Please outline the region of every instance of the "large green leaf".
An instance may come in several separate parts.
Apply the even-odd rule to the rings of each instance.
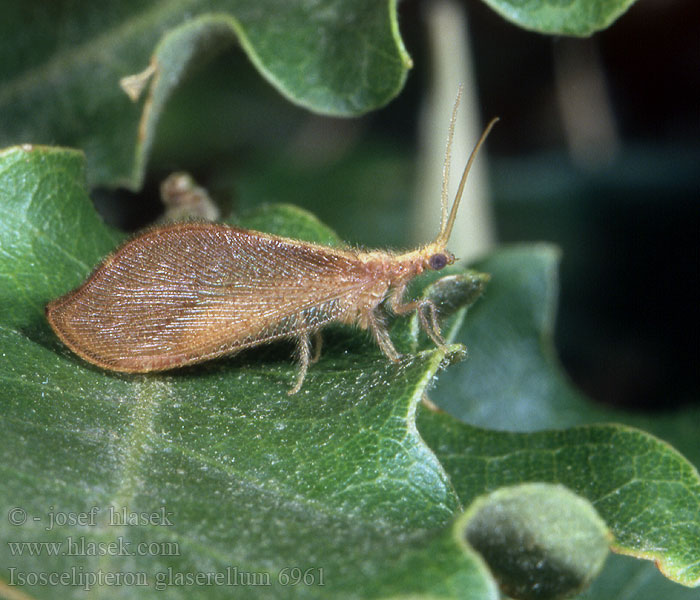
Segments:
[[[506,19],[522,27],[543,33],[579,36],[588,36],[610,25],[637,0],[482,0]]]
[[[557,363],[552,344],[557,290],[557,251],[548,245],[503,248],[476,264],[478,268],[492,274],[485,299],[474,307],[456,339],[469,344],[470,360],[445,372],[431,398],[453,415],[473,426],[460,425],[441,415],[421,414],[417,425],[450,473],[456,486],[464,484],[462,500],[468,503],[472,497],[503,485],[539,480],[564,484],[592,501],[618,538],[614,545],[618,551],[654,559],[670,577],[689,585],[698,585],[697,562],[700,556],[700,506],[697,471],[667,445],[639,431],[621,426],[597,426],[528,434],[487,431],[492,429],[525,431],[615,421],[650,430],[683,450],[696,464],[700,464],[698,441],[700,417],[696,408],[649,415],[610,410],[590,402],[570,386]],[[619,589],[634,590],[634,597],[651,599],[671,594],[679,598],[691,598],[693,593],[667,587],[651,571],[652,567],[632,566],[617,558],[604,572],[604,579],[591,598],[616,598]],[[598,496],[590,488],[596,480],[620,489],[611,493],[603,510],[597,504]],[[480,472],[478,454],[482,452],[487,472]],[[591,453],[597,457],[593,471]],[[462,464],[458,471],[453,470],[455,462]],[[638,446],[640,457],[631,451]],[[643,512],[645,517],[627,511]],[[458,439],[450,441],[458,430]]]
[[[561,431],[518,434],[477,429],[444,414],[416,410],[420,398],[440,367],[464,357],[460,344],[439,351],[420,333],[415,319],[397,319],[391,335],[406,357],[397,365],[390,364],[364,335],[339,327],[327,334],[321,361],[313,366],[299,395],[286,395],[296,373],[288,346],[277,345],[194,368],[155,376],[130,376],[108,373],[86,364],[62,347],[47,326],[42,309],[47,301],[79,284],[96,262],[125,236],[106,227],[96,216],[85,193],[83,156],[73,151],[24,146],[0,154],[0,195],[4,217],[0,224],[0,355],[3,484],[0,488],[2,574],[5,584],[28,583],[26,589],[38,597],[52,597],[49,588],[26,576],[32,573],[142,573],[153,587],[158,576],[178,584],[178,577],[210,577],[209,596],[229,597],[232,589],[215,578],[269,577],[274,588],[238,585],[236,595],[379,597],[425,594],[438,597],[496,598],[494,584],[483,563],[464,540],[458,514],[478,496],[517,483],[540,482],[560,483],[592,503],[613,533],[615,550],[656,560],[667,575],[688,585],[697,583],[700,487],[697,472],[672,448],[645,433],[623,426],[589,426]],[[526,414],[519,402],[545,397],[535,408],[553,416],[556,402],[571,424],[581,419],[587,403],[565,385],[547,348],[553,310],[551,270],[539,268],[548,248],[504,250],[482,263],[493,275],[484,301],[477,303],[460,329],[463,310],[455,312],[443,329],[449,339],[467,334],[471,353],[470,368],[434,394],[453,411],[484,400],[503,403],[491,416],[497,428],[513,410]],[[336,244],[335,236],[299,209],[273,206],[250,215],[242,224]],[[427,290],[448,314],[479,295],[485,279],[469,270],[422,280],[413,293],[433,281]],[[154,514],[149,525],[109,524],[109,510]],[[88,518],[94,506],[95,521],[50,527],[50,514]],[[130,597],[134,586],[114,587],[103,580],[96,594]],[[48,546],[21,546],[25,542],[56,543],[58,551],[69,549],[70,537],[74,555],[47,556]],[[110,542],[130,552],[147,542],[144,556],[109,554]],[[189,597],[191,586],[172,586],[169,597]],[[62,596],[81,595],[80,588],[62,588]],[[283,586],[306,573],[306,584]],[[159,593],[151,586],[138,592],[144,597]],[[527,428],[548,421],[522,421]],[[515,400],[510,409],[501,396]]]
[[[495,588],[481,560],[453,535],[452,519],[460,504],[441,465],[413,426],[416,405],[439,366],[461,356],[461,347],[417,346],[416,328],[402,319],[394,336],[400,348],[416,350],[394,366],[363,336],[339,329],[324,347],[323,359],[312,367],[300,393],[287,396],[295,371],[288,347],[281,345],[192,369],[152,377],[112,374],[87,365],[58,344],[42,315],[45,302],[76,285],[121,236],[105,227],[96,217],[84,190],[84,165],[80,153],[37,147],[8,149],[0,157],[0,195],[5,218],[0,225],[2,310],[0,314],[1,446],[3,484],[0,488],[2,577],[7,585],[28,582],[26,589],[38,597],[55,597],[54,591],[33,579],[31,573],[143,573],[151,586],[138,597],[156,596],[157,576],[177,583],[178,574],[213,574],[270,577],[276,595],[374,597],[424,593],[451,598],[463,588],[470,598],[495,598]],[[284,207],[255,214],[245,223],[332,241],[332,235],[313,219]],[[473,299],[480,277],[466,273],[439,280],[433,292],[448,301],[460,296]],[[113,524],[109,511],[154,514],[150,524]],[[59,556],[32,555],[24,542],[57,543]],[[134,585],[113,588],[104,582],[96,587],[111,597],[129,597]],[[52,527],[51,513],[61,518],[70,513],[88,521]],[[267,597],[271,589],[240,585],[235,594]],[[207,588],[211,597],[230,597],[231,586],[216,584]],[[137,544],[152,544],[139,556],[109,554],[110,542],[128,552],[144,551]],[[190,587],[172,587],[169,597],[190,597]],[[80,587],[63,587],[61,597],[80,596]],[[300,573],[306,573],[306,584],[284,586]],[[95,557],[99,543],[106,553]]]
[[[237,41],[263,76],[292,102],[324,114],[357,115],[387,103],[402,87],[410,61],[398,33],[395,0],[327,0],[324,4],[282,0],[179,0],[171,2],[144,3],[133,0],[106,5],[85,0],[67,4],[32,1],[6,5],[0,25],[0,59],[4,67],[0,91],[0,145],[23,143],[62,143],[86,150],[89,184],[119,184],[135,188],[140,185],[157,124],[167,99],[195,65]],[[121,79],[141,72],[152,63],[157,70],[142,82],[146,87],[138,102],[133,103],[119,85]],[[230,73],[230,87],[234,89],[237,75]]]

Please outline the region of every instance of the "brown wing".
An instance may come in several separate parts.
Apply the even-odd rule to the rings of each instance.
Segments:
[[[91,362],[113,370],[140,372],[166,369],[197,362],[306,330],[312,330],[345,314],[372,280],[365,265],[350,252],[317,246],[221,225],[189,223],[154,229],[128,242],[98,268],[80,288],[49,304],[47,314],[49,321],[63,341],[75,352]]]

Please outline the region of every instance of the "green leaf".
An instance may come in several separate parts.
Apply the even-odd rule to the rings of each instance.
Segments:
[[[697,471],[668,446],[646,434],[619,425],[522,434],[488,431],[453,423],[447,417],[420,414],[419,429],[452,476],[464,503],[499,486],[532,481],[544,481],[563,484],[592,501],[617,537],[617,551],[658,560],[667,575],[687,585],[698,585],[697,566],[689,567],[700,559],[700,496]],[[592,403],[571,387],[563,375],[553,352],[552,337],[556,308],[558,251],[547,245],[505,247],[475,265],[492,276],[484,300],[474,306],[456,339],[468,345],[470,360],[441,374],[439,388],[430,394],[434,402],[463,421],[492,430],[531,430],[561,428],[604,421],[619,421],[649,430],[682,447],[694,461],[700,464],[697,441],[700,422],[694,409],[650,416],[614,411]],[[625,482],[620,473],[643,466],[647,471],[647,481],[638,473],[639,482],[631,474],[630,489],[639,484],[646,492],[630,492],[627,506],[638,507],[637,501],[656,508],[645,519],[639,519],[632,530],[624,523],[624,510],[610,509],[623,520],[617,523],[595,503],[598,496],[581,491],[596,479],[614,487]],[[590,436],[613,440],[596,465],[600,470],[591,473]],[[649,449],[649,456],[643,461],[627,451],[637,445]],[[497,456],[483,459],[489,470],[479,477],[480,452]],[[462,464],[456,473],[446,455]],[[626,494],[616,493],[610,497],[622,501]],[[555,461],[570,452],[570,461]],[[529,452],[522,449],[531,445],[540,449]],[[674,522],[684,523],[676,533]],[[605,462],[614,468],[606,473]],[[574,485],[570,477],[582,478]],[[459,430],[458,440],[449,440]],[[623,577],[617,590],[627,582]],[[652,530],[657,537],[646,537]],[[566,452],[560,445],[571,446]]]
[[[248,214],[241,220],[235,222],[252,230],[265,231],[279,236],[296,238],[319,244],[334,246],[342,245],[338,236],[320,223],[320,221],[305,211],[293,205],[263,205],[253,212]]]
[[[17,546],[0,545],[0,563],[5,584],[20,574],[81,570],[87,573],[145,573],[152,587],[157,574],[177,582],[177,575],[270,577],[274,587],[263,592],[277,596],[391,597],[421,594],[439,597],[496,598],[495,586],[482,561],[459,535],[458,512],[478,496],[506,486],[529,482],[561,483],[593,504],[615,535],[614,549],[657,561],[668,575],[688,585],[697,583],[699,475],[677,452],[649,435],[623,426],[591,426],[564,431],[523,434],[478,430],[445,415],[415,409],[437,369],[464,356],[460,344],[441,351],[419,335],[416,319],[396,319],[391,336],[406,356],[398,366],[387,362],[365,335],[340,326],[328,332],[321,362],[312,366],[302,391],[292,398],[286,394],[296,374],[289,347],[278,344],[205,365],[159,376],[130,376],[107,373],[86,364],[62,347],[45,323],[44,303],[80,283],[92,267],[125,236],[102,225],[88,202],[80,153],[38,147],[8,149],[0,155],[0,249],[0,373],[2,377],[0,451],[4,486],[0,490],[0,538],[9,542],[55,542],[64,550],[68,540],[90,543],[158,543],[143,557],[81,554],[71,556],[17,555]],[[587,404],[558,373],[549,338],[554,310],[555,253],[547,247],[502,250],[480,264],[492,274],[485,300],[475,304],[462,326],[463,310],[483,289],[486,277],[457,269],[424,290],[446,308],[445,336],[470,342],[469,368],[450,382],[447,369],[433,398],[455,393],[450,410],[480,405],[484,398],[497,406],[487,416],[499,428],[516,412],[523,427],[536,427],[558,418],[561,426],[587,420]],[[242,224],[337,243],[337,238],[312,217],[291,207],[267,207],[241,220]],[[156,515],[149,525],[109,525],[109,508]],[[50,515],[87,515],[97,506],[96,523],[61,525],[47,531]],[[295,566],[310,585],[280,585]],[[12,525],[8,518],[13,507],[26,511],[27,523]],[[210,584],[210,597],[230,597],[231,586]],[[28,581],[27,592],[50,598],[48,588]],[[236,595],[260,595],[259,587],[238,585]],[[173,597],[190,596],[187,585],[168,588]],[[602,576],[622,587],[625,570],[609,575]],[[61,588],[63,597],[82,594],[79,588]],[[129,597],[135,588],[125,585],[114,593]],[[418,294],[431,280],[425,276],[412,293]],[[103,582],[99,589],[113,598],[114,588]],[[145,597],[159,594],[153,587],[138,592]],[[529,401],[537,412],[534,419],[524,410]]]
[[[85,189],[85,168],[83,155],[76,151],[25,145],[20,147],[6,149],[0,153],[0,196],[2,215],[0,222],[0,234],[2,241],[0,277],[0,321],[3,325],[27,332],[45,330],[44,305],[61,290],[77,286],[94,265],[96,260],[111,251],[122,236],[106,227],[93,210],[84,210],[91,205]]]
[[[552,338],[556,314],[559,251],[550,245],[538,244],[502,248],[475,264],[476,269],[491,275],[485,301],[475,305],[456,339],[470,349],[470,360],[444,373],[440,378],[440,387],[431,395],[440,406],[464,422],[487,428],[527,431],[613,421],[623,423],[649,431],[670,442],[696,465],[700,465],[700,446],[697,442],[700,431],[700,410],[691,407],[672,412],[659,412],[652,414],[624,412],[593,403],[570,385],[556,358]]]
[[[34,573],[85,574],[81,584],[60,586],[60,597],[83,597],[83,588],[93,586],[93,593],[115,597],[160,597],[155,585],[171,583],[168,597],[191,597],[193,577],[208,580],[207,597],[309,597],[396,597],[423,594],[436,597],[497,598],[494,584],[479,556],[455,537],[453,520],[460,502],[445,471],[414,428],[416,405],[439,366],[461,356],[460,345],[441,350],[410,338],[414,327],[404,319],[397,323],[397,343],[418,348],[396,365],[387,361],[365,335],[342,327],[328,335],[321,361],[313,366],[300,393],[287,395],[296,371],[288,347],[279,344],[201,366],[155,376],[131,376],[106,372],[88,365],[61,346],[43,317],[44,303],[79,283],[99,259],[123,237],[99,222],[84,191],[84,163],[79,152],[38,148],[11,148],[0,155],[0,187],[4,219],[0,223],[0,279],[3,293],[0,326],[1,423],[0,560],[2,581],[40,598],[57,596],[55,590],[32,577]],[[291,233],[295,221],[301,231],[328,239],[333,234],[301,212],[283,207],[281,220],[270,207],[249,220]],[[438,280],[432,291],[456,308],[455,298],[474,299],[482,279],[465,273]],[[133,578],[119,587],[104,580],[121,572]],[[445,326],[448,334],[462,315],[457,310]],[[271,582],[270,587],[245,585],[251,579]],[[49,556],[47,543],[57,544],[58,555]],[[143,577],[150,587],[135,587]]]
[[[0,145],[23,143],[60,143],[81,148],[87,153],[89,183],[139,188],[159,118],[172,92],[196,66],[237,41],[260,73],[289,100],[316,112],[345,116],[358,115],[388,103],[402,87],[411,64],[398,33],[395,0],[330,0],[321,7],[314,3],[279,0],[183,0],[161,3],[121,2],[107,7],[84,0],[70,5],[30,2],[8,4],[0,24],[0,54],[5,74],[0,92]],[[133,103],[119,85],[121,79],[143,72],[151,64],[157,70],[140,82],[146,87],[138,102]],[[236,83],[235,73],[230,74],[232,91]]]
[[[468,504],[478,495],[506,486],[529,482],[544,482],[563,485],[590,501],[612,531],[614,538],[612,547],[615,551],[655,561],[665,575],[683,584],[697,586],[700,582],[700,478],[696,469],[667,444],[643,432],[620,425],[587,426],[560,431],[547,431],[532,433],[512,433],[481,430],[458,422],[445,415],[419,411],[417,427],[449,474],[462,503]]]
[[[501,488],[490,494],[477,498],[460,519],[462,534],[476,550],[483,555],[503,590],[514,598],[547,600],[569,597],[588,586],[599,573],[608,554],[608,532],[605,524],[591,505],[562,486],[536,483]]]
[[[439,393],[434,396],[443,408],[463,421],[489,428],[527,430],[568,426],[610,419],[611,414],[593,405],[571,386],[565,378],[556,359],[552,341],[558,284],[557,273],[559,253],[553,246],[541,245],[501,248],[477,264],[477,268],[491,275],[486,301],[476,305],[457,339],[470,347],[470,362],[441,377]]]
[[[614,554],[609,556],[600,575],[593,583],[587,592],[580,595],[581,600],[616,600],[632,598],[636,600],[657,600],[661,597],[665,600],[697,600],[697,589],[681,586],[664,577],[654,565],[646,561],[641,561],[629,556]]]
[[[609,26],[633,4],[636,0],[482,0],[507,20],[521,27],[543,33],[577,36],[588,36]]]

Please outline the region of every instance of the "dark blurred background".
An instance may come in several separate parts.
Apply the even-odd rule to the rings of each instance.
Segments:
[[[503,121],[488,142],[489,168],[498,241],[552,241],[562,248],[561,287],[556,342],[564,366],[576,384],[594,399],[622,407],[663,409],[700,399],[698,230],[700,221],[700,4],[695,0],[641,0],[608,29],[587,39],[554,38],[522,30],[504,20],[480,2],[465,2],[481,112],[485,119],[498,114]],[[158,183],[172,170],[189,170],[228,213],[244,210],[264,200],[293,202],[312,210],[349,242],[370,246],[409,245],[406,203],[415,187],[418,114],[432,75],[425,19],[430,1],[406,0],[400,4],[400,29],[415,65],[400,96],[387,107],[359,119],[345,120],[312,116],[281,98],[253,69],[239,48],[230,48],[196,73],[177,91],[162,118],[145,189],[139,195],[121,193],[116,204],[113,192],[97,191],[96,198],[112,222],[133,230],[158,215]]]
[[[625,406],[660,408],[698,400],[700,388],[699,266],[700,194],[700,4],[691,0],[644,0],[636,4],[608,29],[586,40],[550,39],[511,27],[479,3],[469,3],[482,110],[506,116],[511,135],[494,136],[490,146],[497,230],[502,241],[543,239],[556,242],[562,249],[560,308],[556,340],[561,359],[576,383],[594,399]],[[568,125],[563,111],[580,108],[576,102],[591,103],[582,110],[597,121]],[[600,106],[581,89],[601,81],[607,106]],[[608,127],[586,146],[585,132],[600,126]],[[579,97],[562,99],[562,79]]]

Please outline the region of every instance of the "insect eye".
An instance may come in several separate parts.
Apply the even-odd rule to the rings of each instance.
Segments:
[[[437,253],[439,254],[434,254],[430,257],[428,261],[429,267],[433,270],[441,270],[447,265],[448,261],[447,257],[441,253]]]

